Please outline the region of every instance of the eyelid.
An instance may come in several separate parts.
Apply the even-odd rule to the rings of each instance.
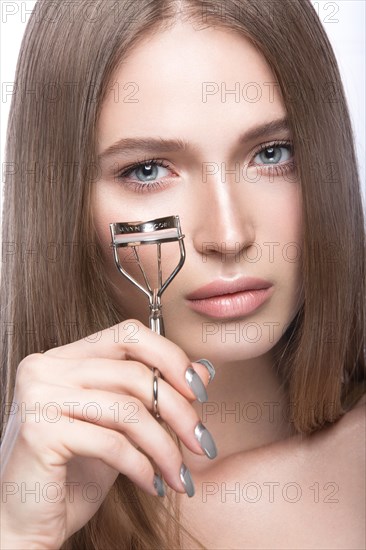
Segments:
[[[129,180],[129,174],[140,168],[149,164],[153,164],[156,166],[160,166],[170,170],[177,176],[177,175],[166,160],[154,158],[146,158],[138,161],[129,166],[125,167],[113,177],[122,183],[127,189],[131,188],[133,192],[142,193],[150,193],[155,191],[158,189],[165,189],[169,184],[165,180],[165,178],[173,177],[171,176],[164,176],[163,180],[154,180],[150,182],[143,183],[133,179]]]
[[[268,148],[272,147],[276,147],[287,146],[291,151],[293,154],[293,145],[292,141],[290,139],[286,140],[274,140],[262,143],[255,148],[253,152],[253,156],[255,156],[259,153]]]
[[[177,175],[168,162],[164,160],[156,158],[144,158],[120,170],[114,177],[118,180],[124,180],[124,184],[127,188],[130,187],[135,192],[142,193],[147,192],[147,193],[166,188],[170,184],[163,180],[172,176],[166,176],[160,180],[155,180],[151,182],[141,183],[136,180],[132,180],[128,181],[128,175],[142,166],[153,164],[157,166],[161,166],[172,171]],[[283,175],[295,167],[295,163],[293,159],[288,161],[276,164],[261,165],[261,164],[254,163],[255,166],[263,166],[262,170],[266,174]],[[283,146],[289,148],[293,157],[293,144],[291,140],[271,140],[273,141],[260,143],[255,149],[254,152],[250,153],[252,159],[254,158],[263,151],[271,147],[279,147]]]
[[[164,167],[168,169],[173,170],[169,162],[162,159],[156,158],[146,157],[139,160],[132,164],[125,167],[118,171],[118,175],[121,176],[138,168],[147,164],[152,163]],[[288,146],[292,150],[293,148],[291,140],[273,140],[271,141],[263,142],[257,146],[250,154],[255,156],[267,148],[272,147]]]
[[[156,158],[146,158],[138,161],[130,165],[125,167],[119,171],[117,172],[117,176],[120,177],[126,177],[127,174],[137,169],[142,166],[144,166],[150,164],[154,164],[165,168],[173,171],[173,170],[169,163],[166,161],[162,159]]]

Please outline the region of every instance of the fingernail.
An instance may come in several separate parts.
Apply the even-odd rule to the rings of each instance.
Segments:
[[[196,397],[200,402],[207,402],[208,398],[205,386],[199,376],[192,367],[188,367],[185,373],[185,377],[188,384],[191,389]]]
[[[212,381],[215,375],[215,369],[211,362],[209,360],[205,359],[200,359],[198,360],[193,362],[199,363],[205,366],[207,369],[209,373],[209,383]]]
[[[194,432],[195,436],[199,443],[202,449],[206,454],[207,457],[211,459],[215,458],[217,455],[217,449],[214,441],[211,434],[203,424],[200,421],[196,426]]]
[[[157,474],[154,475],[153,483],[156,491],[158,495],[162,497],[165,496],[165,491],[164,484],[161,477]]]
[[[183,484],[185,490],[188,496],[188,497],[192,497],[194,495],[195,491],[193,481],[189,470],[185,465],[183,462],[180,469],[180,478]]]

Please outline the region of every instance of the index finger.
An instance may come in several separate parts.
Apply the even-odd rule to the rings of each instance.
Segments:
[[[151,330],[138,320],[134,319],[129,319],[106,329],[92,334],[77,341],[50,350],[45,353],[59,357],[71,358],[73,357],[82,359],[87,358],[103,357],[111,359],[128,360],[135,360],[143,363],[151,368],[155,367],[159,369],[165,380],[169,382],[185,396],[190,399],[198,399],[202,402],[207,400],[207,394],[205,388],[215,375],[214,367],[208,359],[202,359],[192,362],[181,348],[173,342]]]

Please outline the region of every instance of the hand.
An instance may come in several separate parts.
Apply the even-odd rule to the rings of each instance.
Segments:
[[[128,320],[81,340],[42,353],[34,353],[24,358],[18,366],[10,420],[7,425],[0,450],[2,455],[2,548],[58,548],[75,532],[88,522],[103,502],[119,473],[126,475],[142,489],[153,495],[158,495],[154,483],[154,469],[146,453],[159,468],[167,484],[178,492],[186,492],[179,475],[182,462],[181,453],[171,437],[152,414],[152,367],[158,368],[164,378],[158,380],[158,401],[161,418],[168,424],[191,451],[198,454],[205,454],[195,434],[203,435],[215,458],[214,444],[191,404],[197,397],[197,388],[203,393],[210,379],[210,372],[203,364],[191,362],[183,351],[174,343],[152,331],[137,320]],[[190,388],[185,376],[188,367],[192,379],[196,394]],[[132,337],[131,326],[135,329]]]

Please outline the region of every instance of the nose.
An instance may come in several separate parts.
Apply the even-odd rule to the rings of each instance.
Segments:
[[[222,262],[233,264],[238,263],[244,251],[250,247],[255,241],[255,227],[251,213],[250,204],[245,200],[243,187],[245,183],[226,178],[225,182],[218,174],[209,178],[198,191],[193,209],[193,233],[192,238],[194,247],[202,256],[202,261],[207,261],[208,256],[212,256]]]

